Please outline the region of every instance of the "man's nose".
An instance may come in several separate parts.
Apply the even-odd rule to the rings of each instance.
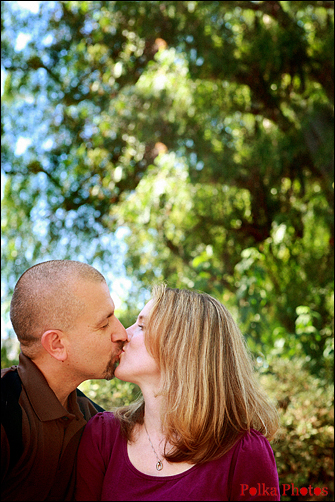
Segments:
[[[127,332],[126,330],[120,321],[116,318],[118,325],[119,325],[117,331],[113,337],[113,342],[120,341],[122,341],[127,342],[128,340]]]

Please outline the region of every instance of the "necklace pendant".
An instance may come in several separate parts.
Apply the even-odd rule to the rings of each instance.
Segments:
[[[159,472],[160,471],[163,469],[163,463],[159,460],[156,464],[156,468]]]

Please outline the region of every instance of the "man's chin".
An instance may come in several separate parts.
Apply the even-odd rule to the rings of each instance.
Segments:
[[[117,366],[118,361],[116,362],[110,362],[107,367],[103,375],[103,379],[107,380],[108,381],[114,378],[115,374],[115,370]]]

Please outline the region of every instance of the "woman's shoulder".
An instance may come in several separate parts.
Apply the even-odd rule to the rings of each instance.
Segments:
[[[274,454],[267,438],[257,430],[249,429],[240,439],[233,448],[229,473],[229,484],[231,491],[229,500],[243,500],[242,494],[247,501],[255,498],[245,498],[248,496],[243,491],[243,486],[247,491],[247,487],[253,487],[262,486],[269,487],[269,492],[263,497],[255,499],[256,500],[280,500],[279,483],[278,476]]]
[[[269,466],[275,467],[274,453],[268,440],[263,434],[256,430],[251,429],[245,433],[235,445],[232,450],[233,464],[246,467],[253,470],[262,470],[266,466],[271,469],[273,468]],[[252,457],[252,462],[249,461]]]
[[[102,412],[99,412],[94,415],[88,422],[88,424],[93,424],[102,426],[105,424],[110,424],[110,425],[119,423],[115,416],[113,412],[105,411]]]
[[[245,461],[250,465],[250,458],[253,458],[253,464],[261,464],[270,457],[273,457],[273,452],[269,442],[263,434],[256,430],[252,429],[241,433],[239,438],[229,450],[217,459],[218,463],[230,464],[231,466],[235,466],[235,465]]]
[[[254,429],[250,429],[250,430],[245,432],[238,442],[236,446],[241,450],[246,451],[253,450],[254,453],[255,450],[262,451],[266,450],[271,449],[270,443],[264,435],[258,431]]]
[[[120,427],[119,421],[118,421],[113,412],[103,411],[105,412],[100,412],[93,416],[88,422],[85,428],[85,433],[95,434],[103,435],[105,438],[111,434],[114,436],[119,431]]]

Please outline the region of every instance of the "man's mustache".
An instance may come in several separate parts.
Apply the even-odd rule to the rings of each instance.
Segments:
[[[118,345],[120,349],[121,350],[122,350],[124,346],[127,342],[128,341],[121,341],[121,343],[120,341]]]

